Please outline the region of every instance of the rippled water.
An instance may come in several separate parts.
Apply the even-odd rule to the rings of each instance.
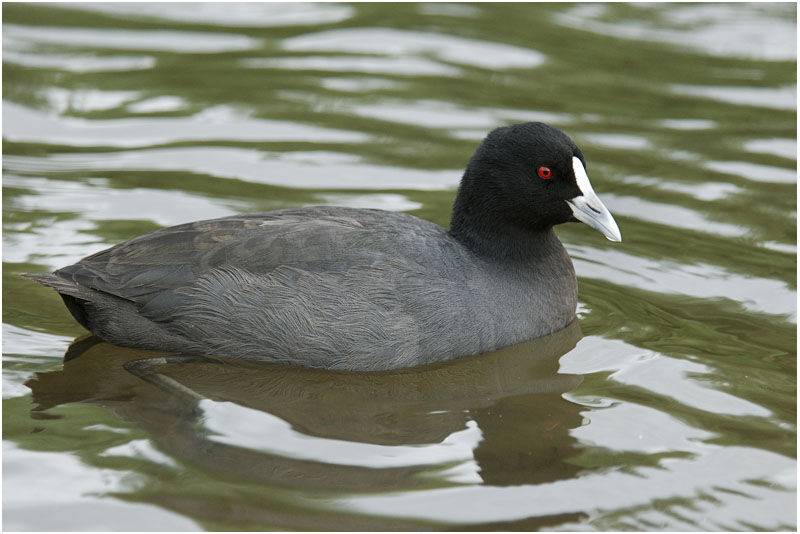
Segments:
[[[796,8],[794,4],[3,4],[3,528],[12,530],[275,529],[413,529],[710,530],[796,529]],[[424,369],[363,375],[219,361],[161,366],[162,375],[201,396],[173,394],[124,370],[122,364],[143,354],[87,339],[69,345],[82,332],[53,292],[18,277],[18,273],[48,271],[156,227],[238,213],[317,203],[404,210],[446,225],[461,170],[478,142],[492,126],[528,120],[543,120],[564,129],[583,148],[595,189],[616,217],[625,241],[613,245],[582,224],[557,228],[579,272],[579,319],[562,333],[496,353]]]

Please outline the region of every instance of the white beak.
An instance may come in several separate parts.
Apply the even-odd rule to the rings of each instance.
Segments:
[[[621,242],[621,234],[617,224],[608,210],[594,192],[584,167],[579,158],[573,156],[573,168],[577,184],[581,194],[567,201],[576,219],[599,231],[610,241]]]

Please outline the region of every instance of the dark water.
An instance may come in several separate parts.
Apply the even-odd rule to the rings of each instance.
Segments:
[[[794,4],[85,4],[3,4],[3,527],[8,530],[363,529],[747,530],[796,528],[796,8]],[[624,241],[613,245],[583,224],[558,228],[580,277],[578,322],[550,338],[444,366],[365,376],[221,361],[160,366],[160,383],[150,383],[123,369],[124,362],[144,355],[85,339],[67,349],[82,332],[53,292],[17,277],[19,273],[48,271],[147,230],[191,220],[310,204],[332,204],[404,210],[445,225],[461,170],[481,137],[495,125],[542,119],[563,129],[584,148],[593,185],[619,222]],[[168,393],[165,384],[185,386],[185,394]]]

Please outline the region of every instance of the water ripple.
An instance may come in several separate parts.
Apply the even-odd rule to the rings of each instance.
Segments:
[[[163,117],[90,120],[74,117],[58,117],[4,99],[3,104],[3,114],[6,120],[2,135],[5,139],[22,142],[27,141],[72,146],[88,146],[139,147],[178,142],[204,140],[338,142],[358,143],[369,140],[370,136],[364,133],[302,124],[295,122],[254,118],[235,108],[223,105],[210,107],[192,116],[186,117]]]
[[[271,414],[232,403],[204,400],[199,403],[204,413],[204,425],[212,435],[214,441],[298,459],[303,459],[333,464],[378,468],[443,464],[473,460],[473,450],[481,439],[482,434],[475,422],[468,422],[467,428],[450,434],[441,443],[409,445],[385,445],[321,438],[312,438],[293,429],[290,424]]]
[[[784,491],[750,485],[747,481],[771,476],[784,478],[796,469],[793,460],[774,453],[743,447],[721,447],[708,445],[697,457],[664,459],[656,467],[639,467],[629,472],[594,473],[575,478],[537,485],[523,485],[506,487],[476,486],[404,492],[387,495],[364,495],[336,498],[333,504],[359,513],[420,518],[449,523],[463,524],[522,519],[534,513],[540,516],[562,514],[580,511],[592,512],[595,522],[604,511],[643,507],[650,509],[654,502],[670,499],[684,499],[693,506],[682,509],[689,516],[688,523],[678,522],[684,529],[687,524],[701,529],[720,530],[720,524],[714,521],[730,521],[737,519],[745,524],[754,517],[771,518],[763,527],[769,530],[794,523],[795,494],[790,488]],[[729,496],[704,502],[695,498],[699,490],[714,495],[720,491],[735,492],[751,498],[731,500]],[[661,529],[670,530],[677,520],[666,515],[662,520]],[[762,508],[767,501],[773,515],[764,515]]]
[[[233,2],[132,3],[120,2],[107,3],[95,2],[87,3],[60,3],[61,8],[77,9],[130,17],[153,18],[171,21],[184,24],[189,23],[211,24],[219,26],[258,27],[289,26],[334,23],[340,22],[352,17],[354,11],[353,7],[339,4],[304,2],[281,3]]]
[[[621,286],[632,287],[659,293],[690,295],[699,298],[735,300],[747,309],[758,312],[784,316],[796,322],[796,306],[797,294],[785,281],[738,274],[719,266],[708,264],[683,264],[672,261],[650,259],[611,249],[600,249],[569,244],[567,246],[579,277],[602,279]]]
[[[3,24],[3,44],[18,50],[24,49],[32,50],[41,45],[56,45],[64,47],[110,49],[188,53],[207,53],[249,50],[261,47],[261,40],[236,34],[191,32],[172,30],[134,30],[58,27],[51,26],[43,27],[14,24]]]
[[[705,86],[682,84],[673,84],[670,89],[677,94],[690,95],[714,100],[720,102],[743,106],[762,107],[783,110],[797,110],[797,93],[796,86],[791,86],[776,88],[762,87]]]
[[[553,18],[557,23],[567,27],[625,39],[661,42],[695,49],[711,55],[727,57],[739,57],[778,61],[791,61],[795,59],[796,28],[793,14],[787,9],[783,10],[783,16],[769,15],[755,5],[745,4],[675,4],[668,10],[653,9],[646,3],[633,4],[627,17],[615,14],[611,5],[594,3],[575,6],[565,12],[554,14]]]
[[[494,42],[464,38],[459,36],[388,28],[355,28],[328,31],[303,35],[287,39],[283,43],[283,48],[290,51],[325,51],[370,54],[380,54],[397,57],[413,55],[431,55],[442,61],[494,70],[514,68],[536,68],[545,62],[545,55],[535,50]]]
[[[140,149],[136,151],[70,154],[50,154],[45,157],[9,156],[2,161],[6,169],[22,173],[55,172],[85,170],[130,170],[183,171],[223,178],[233,178],[256,183],[304,188],[318,188],[327,190],[344,189],[412,189],[425,191],[451,189],[459,183],[463,170],[425,170],[369,164],[350,154],[322,151],[274,153],[242,148],[199,146],[191,147]]]

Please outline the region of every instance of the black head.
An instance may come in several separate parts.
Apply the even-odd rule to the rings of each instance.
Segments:
[[[555,224],[582,221],[599,230],[610,239],[620,241],[619,231],[612,217],[594,193],[587,177],[584,155],[578,146],[563,132],[544,123],[530,122],[494,129],[481,143],[467,165],[454,206],[450,232],[463,241],[492,240],[517,234],[532,234],[549,231]]]

